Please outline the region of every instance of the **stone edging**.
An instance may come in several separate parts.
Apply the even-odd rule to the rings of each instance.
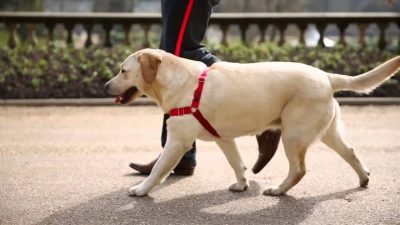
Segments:
[[[113,98],[84,98],[80,99],[0,99],[0,106],[115,106]],[[341,98],[336,98],[342,106],[343,105],[400,105],[400,97],[345,97]],[[152,106],[156,105],[154,102],[147,98],[141,98],[137,100],[131,105],[142,106]]]

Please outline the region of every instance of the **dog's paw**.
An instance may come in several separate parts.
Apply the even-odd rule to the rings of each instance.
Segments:
[[[265,195],[269,195],[276,196],[284,194],[284,192],[280,189],[277,187],[272,187],[265,189],[263,193]]]
[[[230,191],[237,192],[241,192],[246,191],[249,186],[249,184],[247,180],[246,182],[240,183],[236,183],[232,184],[229,188]]]
[[[360,180],[360,187],[364,187],[363,188],[367,187],[369,182],[369,178],[367,176],[367,178]]]
[[[364,171],[365,171],[365,175],[364,176],[360,176],[360,187],[366,187],[368,186],[370,173],[369,169],[365,168]]]
[[[135,196],[139,197],[147,195],[148,191],[146,191],[143,187],[143,185],[139,184],[140,185],[136,185],[129,188],[128,192],[130,196]]]

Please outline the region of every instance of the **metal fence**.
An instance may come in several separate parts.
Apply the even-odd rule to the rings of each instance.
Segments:
[[[305,31],[309,25],[314,25],[319,34],[318,46],[324,46],[325,31],[328,26],[332,25],[336,26],[338,33],[338,43],[346,45],[346,39],[348,35],[346,29],[351,25],[357,26],[357,42],[363,46],[367,46],[366,37],[366,30],[372,25],[376,25],[379,30],[373,34],[376,36],[376,45],[381,49],[385,49],[388,43],[386,31],[389,26],[395,27],[396,48],[400,50],[400,13],[216,13],[211,16],[210,25],[219,27],[222,34],[220,41],[222,44],[227,45],[228,41],[229,30],[231,26],[235,26],[239,27],[239,35],[241,40],[246,43],[246,33],[249,27],[253,25],[257,27],[260,38],[259,42],[266,42],[265,38],[268,27],[273,27],[276,31],[278,44],[283,45],[287,40],[287,30],[288,26],[293,25],[297,28],[298,32],[296,32],[298,43],[304,45],[305,43]],[[18,43],[18,34],[17,30],[18,26],[23,25],[27,28],[27,42],[33,45],[37,44],[37,40],[36,31],[39,26],[44,26],[48,30],[47,35],[47,41],[54,41],[54,28],[58,25],[62,24],[67,33],[65,40],[66,44],[72,44],[73,40],[73,30],[76,25],[82,25],[87,34],[84,46],[91,46],[93,43],[92,39],[93,29],[95,25],[100,25],[104,31],[104,39],[101,43],[106,47],[113,47],[113,42],[110,34],[116,25],[121,25],[123,33],[123,44],[130,45],[131,41],[132,25],[138,25],[142,28],[143,36],[143,41],[142,45],[145,47],[149,46],[149,33],[152,26],[161,26],[161,15],[157,13],[54,13],[32,12],[0,12],[0,22],[7,28],[8,38],[7,42],[9,47],[14,48]]]

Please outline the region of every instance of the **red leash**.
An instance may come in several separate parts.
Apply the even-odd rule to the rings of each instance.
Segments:
[[[197,119],[206,130],[214,136],[216,137],[220,137],[220,136],[217,132],[207,120],[203,115],[198,108],[200,104],[200,101],[205,81],[205,79],[208,73],[209,69],[207,66],[202,72],[199,78],[199,82],[198,86],[195,91],[191,106],[176,108],[172,109],[169,114],[171,116],[179,116],[191,114]]]
[[[187,25],[191,12],[193,6],[194,0],[189,0],[188,5],[186,9],[182,23],[180,29],[178,36],[178,37],[175,50],[175,54],[176,56],[180,56],[183,39]]]

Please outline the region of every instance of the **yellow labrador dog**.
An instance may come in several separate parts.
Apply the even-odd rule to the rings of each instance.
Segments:
[[[246,64],[219,62],[212,65],[207,74],[198,108],[193,108],[193,112],[199,109],[205,119],[218,133],[220,137],[213,135],[191,112],[177,116],[170,117],[167,122],[168,134],[166,146],[151,173],[143,182],[128,189],[131,196],[144,196],[163,181],[196,139],[207,141],[215,141],[221,149],[235,172],[237,182],[230,186],[231,191],[245,191],[249,184],[245,174],[246,168],[242,161],[234,139],[246,135],[256,135],[267,129],[281,129],[284,148],[290,166],[288,176],[280,185],[268,188],[263,193],[267,195],[279,195],[285,193],[302,179],[306,172],[304,159],[308,147],[316,140],[320,140],[338,153],[358,174],[361,188],[367,186],[369,181],[369,171],[356,155],[353,149],[343,140],[341,132],[341,117],[339,105],[333,97],[334,92],[348,90],[363,93],[370,91],[399,70],[400,66],[400,55],[366,73],[355,77],[328,73],[305,64],[285,62],[270,62]],[[189,106],[192,104],[194,92],[199,87],[199,77],[206,67],[203,63],[180,58],[161,50],[145,49],[134,53],[126,58],[122,64],[120,72],[105,85],[107,92],[112,95],[118,96],[116,101],[123,104],[129,103],[141,95],[145,95],[155,100],[165,113],[170,113],[172,109]]]

